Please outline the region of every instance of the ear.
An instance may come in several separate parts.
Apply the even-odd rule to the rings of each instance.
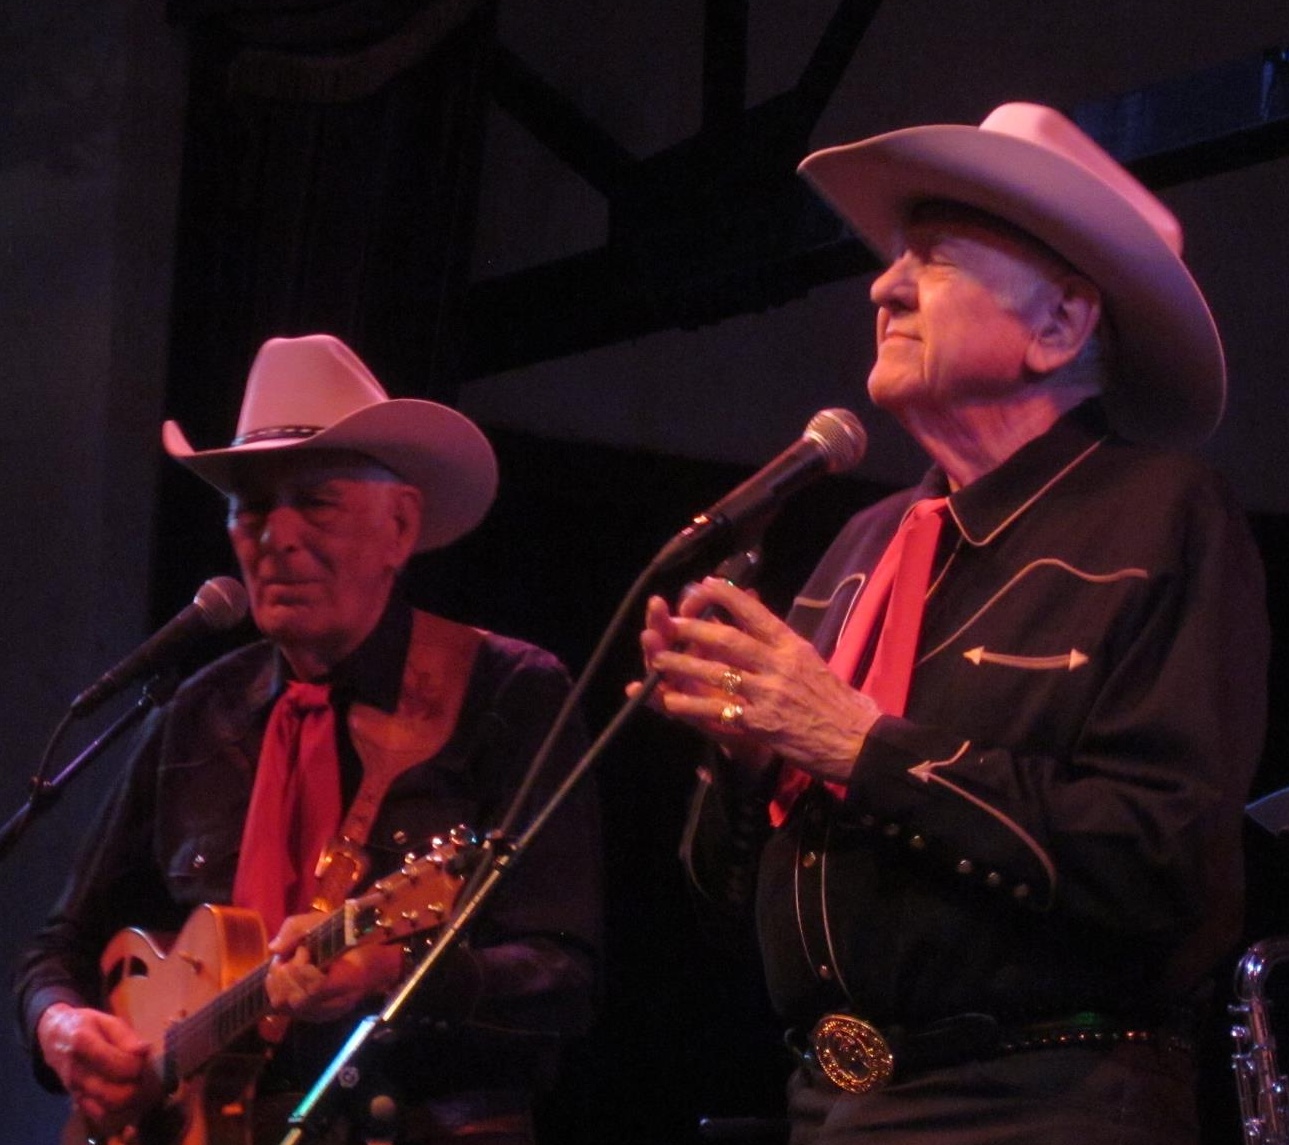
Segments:
[[[1054,283],[1025,356],[1025,366],[1036,375],[1047,376],[1070,364],[1078,355],[1097,327],[1102,312],[1100,293],[1092,283],[1078,275],[1071,274]]]
[[[418,488],[408,485],[398,485],[392,490],[391,519],[394,529],[394,554],[397,561],[397,568],[401,570],[413,553],[420,534],[422,515],[424,510],[423,495]]]

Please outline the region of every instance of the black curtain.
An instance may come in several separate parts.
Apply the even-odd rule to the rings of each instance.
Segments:
[[[495,15],[492,0],[355,0],[349,3],[270,2],[238,3],[177,0],[169,11],[189,37],[190,81],[178,222],[166,409],[199,448],[228,444],[233,431],[246,372],[258,346],[268,337],[328,331],[348,341],[392,393],[456,403],[457,316],[468,274]],[[194,496],[192,479],[167,465],[162,476],[157,533],[156,612],[162,616],[202,577],[228,566],[216,502]]]

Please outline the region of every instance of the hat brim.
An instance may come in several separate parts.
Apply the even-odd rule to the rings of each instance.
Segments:
[[[168,454],[225,494],[232,494],[234,471],[249,459],[269,453],[300,453],[324,450],[352,450],[374,459],[423,493],[424,507],[416,552],[442,548],[468,533],[484,519],[495,497],[498,481],[497,461],[489,441],[472,421],[448,407],[418,399],[391,399],[363,408],[307,438],[272,438],[214,450],[195,451],[175,421],[163,425],[163,444]]]
[[[1119,194],[1081,165],[1025,139],[965,125],[933,125],[906,129],[811,154],[798,170],[881,258],[894,259],[903,250],[903,233],[911,207],[928,200],[951,200],[986,211],[1026,231],[1060,254],[1100,289],[1126,368],[1119,371],[1105,395],[1113,425],[1132,440],[1190,446],[1208,437],[1220,421],[1225,404],[1226,372],[1220,337],[1206,301],[1184,264],[1158,233]]]

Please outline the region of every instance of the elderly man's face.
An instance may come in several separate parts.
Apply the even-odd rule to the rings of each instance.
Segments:
[[[260,630],[281,647],[297,672],[305,676],[320,674],[354,649],[375,626],[388,599],[398,573],[413,549],[419,526],[420,493],[380,467],[353,456],[306,452],[255,459],[239,477],[229,503],[228,532],[248,590],[254,619]]]
[[[1068,269],[1044,248],[1006,226],[976,212],[944,204],[917,215],[906,231],[907,249],[872,285],[871,296],[877,307],[877,358],[867,384],[874,403],[897,413],[912,406],[944,410],[967,403],[1003,400],[1033,376],[1027,360],[1035,337]]]

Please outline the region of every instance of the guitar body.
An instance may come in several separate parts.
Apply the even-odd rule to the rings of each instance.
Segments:
[[[270,963],[265,932],[257,912],[233,907],[205,905],[196,909],[172,942],[162,944],[139,929],[122,930],[110,942],[99,961],[109,1010],[150,1044],[150,1062],[166,1100],[136,1126],[115,1135],[99,1132],[76,1114],[63,1133],[63,1145],[252,1145],[251,1101],[260,1070],[268,1057],[268,1039],[280,1040],[284,1019],[272,1013],[265,986]],[[463,834],[450,840],[433,839],[429,853],[407,860],[400,869],[329,914],[322,914],[301,942],[314,965],[323,969],[347,950],[368,943],[387,943],[438,928],[446,919],[465,880],[465,858],[473,845]]]
[[[140,929],[122,930],[111,940],[99,961],[110,1010],[151,1044],[153,1065],[161,1075],[166,1032],[268,960],[267,938],[257,913],[232,907],[205,905],[194,911],[172,943],[162,945]],[[67,1145],[250,1145],[250,1102],[256,1077],[266,1058],[262,1049],[237,1052],[235,1048],[218,1054],[201,1073],[181,1083],[161,1108],[152,1112],[137,1127],[112,1137],[100,1136],[74,1116],[62,1138]]]

